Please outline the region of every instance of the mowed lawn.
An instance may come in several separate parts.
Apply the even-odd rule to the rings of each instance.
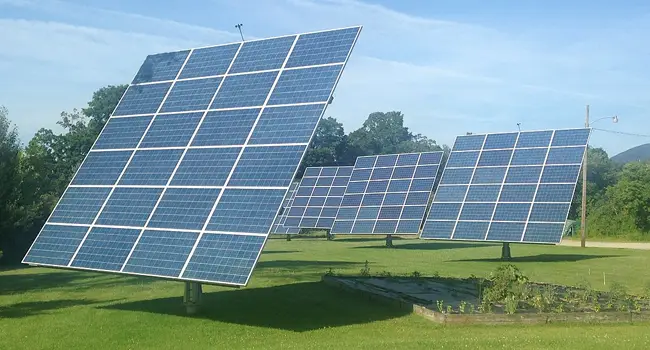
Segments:
[[[361,296],[325,286],[318,280],[329,268],[338,273],[358,274],[367,259],[371,273],[409,274],[417,270],[424,275],[485,276],[499,265],[500,245],[412,240],[395,240],[395,249],[385,249],[380,239],[339,239],[329,242],[322,239],[302,238],[288,242],[283,239],[272,239],[268,244],[249,286],[241,289],[204,286],[203,314],[191,317],[185,315],[182,303],[183,283],[114,275],[39,268],[19,268],[0,271],[0,349],[346,349],[505,349],[650,349],[650,324],[499,326],[441,326],[401,310],[371,301]],[[650,281],[650,252],[633,250],[520,245],[512,245],[513,262],[534,281],[574,284],[589,281],[594,288],[605,289],[612,282],[624,283],[632,292],[641,293]]]

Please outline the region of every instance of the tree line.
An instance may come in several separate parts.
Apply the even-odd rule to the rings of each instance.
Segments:
[[[10,122],[8,109],[0,107],[0,263],[15,263],[20,261],[43,225],[126,89],[126,85],[104,87],[95,92],[85,108],[62,113],[57,124],[63,129],[60,133],[44,128],[40,129],[25,146],[21,143],[15,126]],[[588,221],[590,235],[613,236],[626,236],[632,238],[650,238],[650,163],[632,163],[622,166],[612,162],[606,152],[599,148],[590,148],[588,152]],[[308,166],[353,165],[357,156],[398,153],[449,150],[447,146],[437,144],[435,140],[412,132],[404,124],[404,115],[397,111],[371,113],[359,129],[346,133],[342,124],[332,117],[325,118],[320,122],[313,139],[298,172],[299,178]],[[580,210],[581,187],[579,183],[569,217],[579,220]]]

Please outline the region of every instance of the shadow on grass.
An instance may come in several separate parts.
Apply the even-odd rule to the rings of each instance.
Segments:
[[[0,295],[20,293],[31,291],[41,291],[56,288],[68,288],[80,291],[98,288],[106,288],[124,285],[141,284],[146,284],[156,281],[156,278],[138,277],[132,277],[112,274],[54,269],[50,272],[40,273],[31,273],[28,268],[19,273],[13,274],[6,274],[0,275]]]
[[[263,249],[262,254],[283,254],[298,253],[302,251],[297,250],[264,250]]]
[[[278,329],[301,332],[325,328],[367,323],[400,317],[408,314],[408,310],[376,303],[360,296],[330,287],[321,282],[305,282],[278,286],[209,293],[204,294],[200,311],[196,316],[187,316],[180,297],[157,299],[115,304],[101,307],[107,309],[144,312],[190,317],[196,317],[234,324]]]
[[[396,244],[390,249],[405,250],[435,250],[450,249],[469,248],[484,247],[495,246],[495,244],[487,243],[472,243],[450,242],[429,242],[419,241],[423,243],[414,243]],[[384,244],[376,246],[367,246],[355,247],[352,249],[387,249]]]
[[[470,259],[456,260],[451,260],[457,262],[497,262],[501,263],[512,262],[529,262],[533,263],[538,262],[575,262],[585,260],[605,258],[618,257],[618,255],[594,255],[572,254],[542,254],[538,255],[525,256],[517,257],[513,257],[509,260],[503,260],[499,258]]]
[[[19,318],[37,315],[64,308],[76,306],[95,304],[95,301],[85,300],[64,299],[62,300],[56,300],[33,302],[27,302],[19,303],[4,307],[0,307],[0,318]]]

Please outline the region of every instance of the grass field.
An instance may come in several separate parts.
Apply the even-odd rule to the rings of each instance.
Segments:
[[[329,268],[338,273],[358,273],[367,259],[372,274],[387,271],[396,274],[419,272],[425,275],[438,274],[450,276],[484,276],[499,265],[500,245],[410,240],[395,240],[395,249],[384,249],[383,240],[343,239],[328,242],[323,239],[273,239],[268,244],[249,286],[240,290],[210,286],[204,286],[204,303],[202,316],[185,316],[182,301],[183,284],[178,282],[41,268],[19,268],[0,271],[0,349],[316,349],[439,349],[612,349],[650,349],[650,324],[501,326],[441,326],[401,310],[367,300],[360,296],[328,287],[318,281]],[[608,284],[615,281],[625,284],[632,292],[640,293],[650,281],[650,252],[635,250],[512,245],[513,262],[533,280],[575,285],[587,279],[595,289],[607,289]]]

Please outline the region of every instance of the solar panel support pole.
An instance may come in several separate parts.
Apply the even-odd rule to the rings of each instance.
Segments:
[[[192,315],[197,313],[202,297],[202,287],[201,283],[195,282],[185,282],[184,303],[186,310],[187,314]]]
[[[388,234],[385,239],[385,244],[387,248],[392,248],[393,246],[393,244],[392,235]]]
[[[331,230],[327,230],[326,233],[327,240],[330,241],[334,240],[334,236],[331,232]]]
[[[503,242],[501,255],[501,259],[504,260],[511,260],[511,254],[510,247],[508,242]]]
[[[286,241],[291,241],[291,236],[292,235],[288,234],[286,236]]]

